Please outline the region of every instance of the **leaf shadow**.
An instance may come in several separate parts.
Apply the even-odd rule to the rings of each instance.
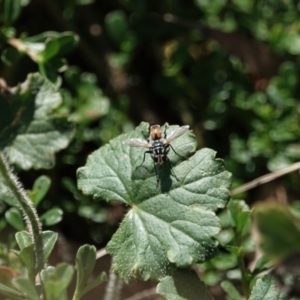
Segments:
[[[152,177],[155,177],[155,182],[157,183],[153,183],[153,189],[160,189],[161,193],[168,193],[171,189],[173,181],[174,175],[172,174],[171,167],[167,164],[166,163],[162,165],[156,165],[157,174],[156,175],[155,170],[154,163],[152,167],[148,166],[144,166],[144,165],[136,167],[132,173],[131,179],[134,180],[144,181]]]

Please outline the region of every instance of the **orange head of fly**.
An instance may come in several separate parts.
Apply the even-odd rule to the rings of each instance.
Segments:
[[[149,128],[150,135],[152,140],[162,139],[160,138],[162,138],[161,127],[160,125],[154,124],[155,125],[151,125]]]

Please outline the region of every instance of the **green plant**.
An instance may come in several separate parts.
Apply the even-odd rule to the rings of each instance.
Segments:
[[[86,293],[102,282],[103,275],[97,275],[95,281],[89,282],[95,261],[95,247],[85,245],[78,251],[76,288],[72,290],[70,283],[75,268],[65,263],[52,267],[45,264],[51,254],[58,235],[50,230],[53,225],[66,236],[66,244],[71,239],[81,243],[93,243],[98,249],[106,246],[113,259],[105,300],[120,298],[120,285],[135,280],[150,280],[158,282],[156,292],[168,299],[278,299],[299,299],[299,184],[299,176],[296,172],[265,187],[269,195],[263,198],[260,189],[243,194],[244,200],[234,198],[236,194],[247,189],[241,184],[254,179],[249,188],[299,169],[299,127],[298,83],[299,63],[299,5],[294,1],[177,1],[138,1],[134,0],[111,2],[87,0],[0,0],[0,118],[0,290],[7,298],[48,299],[63,299],[72,294],[74,299],[84,298]],[[167,163],[158,167],[159,184],[157,189],[153,162],[149,155],[142,165],[144,149],[128,147],[121,142],[131,137],[148,138],[147,123],[142,123],[133,131],[140,120],[189,124],[195,134],[189,133],[172,142],[176,151],[189,159],[178,158],[170,149],[169,155],[173,171]],[[255,201],[275,199],[286,204],[258,205]],[[232,174],[233,198],[229,202],[229,170]],[[213,148],[224,161],[215,158],[215,152],[207,148]],[[171,125],[166,131],[171,132],[177,125]],[[275,172],[261,177],[267,170]],[[255,239],[257,231],[261,239]]]
[[[12,250],[22,263],[27,274],[24,278],[7,272],[8,268],[1,272],[9,274],[6,284],[0,282],[0,291],[9,297],[16,299],[24,298],[29,299],[40,299],[43,295],[48,299],[67,299],[66,289],[71,281],[74,270],[71,265],[61,264],[55,267],[47,266],[46,263],[52,251],[57,238],[57,233],[42,230],[41,222],[37,214],[35,206],[40,202],[45,195],[50,184],[48,177],[41,177],[35,182],[34,189],[28,195],[10,167],[10,163],[24,169],[35,168],[51,168],[54,163],[54,152],[66,147],[74,133],[74,127],[66,118],[50,113],[61,101],[60,95],[49,81],[38,74],[31,74],[23,84],[15,88],[6,88],[0,96],[1,111],[0,116],[1,121],[0,126],[0,169],[1,197],[9,203],[13,203],[15,207],[6,212],[6,218],[9,223],[19,230],[23,227],[19,217],[19,211],[21,211],[28,231],[17,231],[16,236],[16,241],[20,250]],[[87,283],[95,264],[96,256],[96,247],[85,245],[78,250],[76,261],[77,283],[73,299],[79,299],[90,290],[105,280],[104,274],[100,274],[93,282]],[[57,209],[50,209],[40,218],[50,225],[59,221],[62,211]],[[36,283],[36,276],[40,276],[41,284]]]
[[[196,299],[203,298],[212,299],[208,291],[191,267],[210,260],[217,254],[217,243],[214,238],[221,228],[215,213],[216,209],[224,208],[229,196],[230,173],[225,170],[221,160],[215,159],[213,150],[202,149],[191,156],[195,150],[195,139],[190,133],[176,139],[173,146],[182,155],[191,157],[180,163],[181,158],[170,151],[170,160],[174,166],[173,171],[180,179],[179,183],[175,180],[167,163],[158,167],[159,187],[157,188],[152,159],[148,159],[140,166],[144,153],[140,148],[132,149],[122,143],[129,138],[144,138],[148,125],[142,122],[134,132],[118,137],[89,156],[86,166],[78,169],[78,186],[86,195],[92,195],[95,200],[118,200],[128,205],[130,209],[107,247],[107,251],[113,256],[113,270],[127,282],[136,279],[160,281],[156,291],[168,299]],[[270,275],[266,275],[254,283],[262,269],[260,265],[251,272],[246,268],[244,258],[249,246],[250,209],[243,201],[231,200],[227,207],[228,215],[227,220],[217,238],[227,253],[220,253],[201,270],[206,274],[213,270],[225,268],[236,267],[241,283],[243,294],[250,299],[262,299],[278,297],[285,299],[276,288],[276,280]],[[231,299],[242,299],[242,295],[230,281],[222,279],[221,286]],[[168,134],[177,127],[165,124]],[[233,258],[233,264],[225,266],[229,255]],[[226,229],[230,234],[230,238],[224,239]]]

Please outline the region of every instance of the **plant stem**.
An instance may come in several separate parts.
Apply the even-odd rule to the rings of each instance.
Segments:
[[[33,243],[36,243],[39,236],[41,232],[41,224],[38,217],[36,210],[32,202],[27,195],[22,185],[10,167],[6,158],[3,152],[0,152],[0,175],[4,180],[4,184],[8,187],[9,191],[13,196],[15,202],[22,212],[27,228],[32,238]]]
[[[241,282],[244,296],[247,300],[249,296],[249,286],[247,278],[247,271],[245,266],[242,248],[241,243],[242,245],[242,238],[240,234],[236,231],[235,232],[235,243],[239,250],[238,251],[238,265],[241,272]]]
[[[243,293],[246,299],[248,299],[249,295],[249,287],[247,277],[247,273],[244,261],[243,256],[240,250],[240,253],[238,255],[238,265],[241,272],[241,281],[242,285]]]
[[[105,295],[104,300],[119,300],[120,298],[120,292],[123,284],[123,280],[118,277],[111,269],[110,272],[107,286]]]

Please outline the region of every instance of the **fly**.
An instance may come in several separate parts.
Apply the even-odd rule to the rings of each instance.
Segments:
[[[182,126],[176,129],[168,136],[166,136],[166,132],[164,133],[164,137],[162,137],[161,126],[157,124],[149,126],[149,131],[150,139],[146,140],[135,138],[130,139],[123,142],[125,144],[132,147],[139,147],[149,149],[144,152],[143,162],[137,167],[141,167],[144,163],[146,154],[150,154],[154,162],[154,167],[157,180],[157,187],[159,183],[157,172],[156,164],[162,164],[167,161],[169,163],[171,172],[178,182],[179,180],[174,173],[172,169],[170,161],[167,155],[171,147],[175,154],[182,158],[186,158],[178,154],[175,150],[170,143],[175,139],[182,135],[189,130],[189,125]]]

